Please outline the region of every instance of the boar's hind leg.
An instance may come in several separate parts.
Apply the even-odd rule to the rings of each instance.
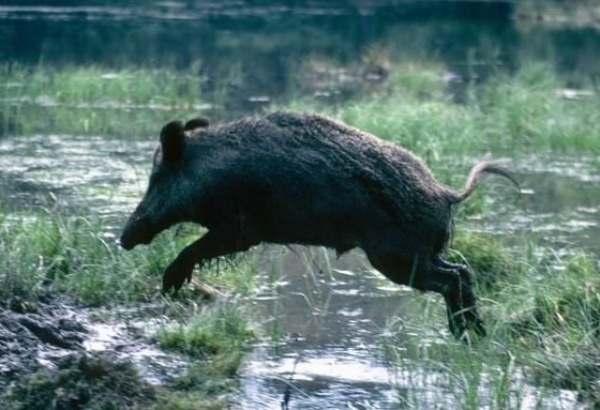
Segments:
[[[468,328],[473,328],[479,334],[484,334],[483,326],[473,306],[462,303],[465,299],[474,302],[474,297],[468,283],[463,283],[459,269],[442,263],[439,258],[431,259],[417,255],[409,257],[390,254],[382,255],[367,252],[370,261],[374,267],[391,280],[399,284],[407,285],[419,290],[439,293],[444,297],[447,307],[447,311],[450,330],[457,339],[461,339]],[[463,290],[468,293],[467,298],[463,297]]]
[[[163,292],[167,292],[172,289],[178,291],[186,279],[189,283],[195,265],[203,261],[233,253],[244,251],[257,244],[259,241],[253,241],[240,235],[239,229],[222,229],[209,230],[206,234],[185,248],[167,268],[163,277]]]
[[[479,336],[486,336],[486,331],[483,322],[480,318],[476,306],[476,300],[472,286],[472,274],[466,265],[448,262],[439,256],[434,259],[433,263],[443,270],[452,270],[458,272],[460,278],[462,302],[465,316],[468,326],[474,330]]]

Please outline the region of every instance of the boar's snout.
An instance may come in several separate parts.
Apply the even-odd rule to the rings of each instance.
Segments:
[[[154,236],[153,230],[147,218],[142,217],[135,213],[128,220],[119,240],[120,246],[129,251],[139,244],[147,244],[151,242]]]

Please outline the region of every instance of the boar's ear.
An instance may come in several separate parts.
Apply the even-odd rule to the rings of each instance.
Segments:
[[[180,159],[183,153],[185,142],[184,128],[181,121],[172,121],[163,127],[160,136],[162,150],[163,160],[168,163],[175,163]]]
[[[198,117],[188,121],[185,125],[184,128],[185,131],[193,130],[201,128],[207,128],[209,125],[209,121],[207,118],[203,117]]]

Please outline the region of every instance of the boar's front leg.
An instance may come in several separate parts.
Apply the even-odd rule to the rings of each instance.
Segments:
[[[227,229],[224,227],[211,230],[199,239],[186,247],[166,269],[163,278],[163,292],[167,292],[173,289],[177,292],[182,286],[185,280],[190,281],[195,265],[203,261],[233,253],[247,250],[251,247],[259,243],[259,241],[252,240],[245,236],[240,234],[239,229]]]

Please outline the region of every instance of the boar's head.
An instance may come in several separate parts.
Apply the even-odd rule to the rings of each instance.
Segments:
[[[120,238],[120,245],[126,249],[133,249],[137,244],[149,244],[157,234],[175,224],[186,220],[189,215],[189,202],[185,192],[185,179],[183,173],[183,169],[186,140],[185,131],[208,126],[208,122],[203,119],[195,119],[188,122],[184,128],[181,121],[173,121],[164,126],[160,135],[160,144],[155,151],[152,169],[147,190],[143,198],[128,220]]]

